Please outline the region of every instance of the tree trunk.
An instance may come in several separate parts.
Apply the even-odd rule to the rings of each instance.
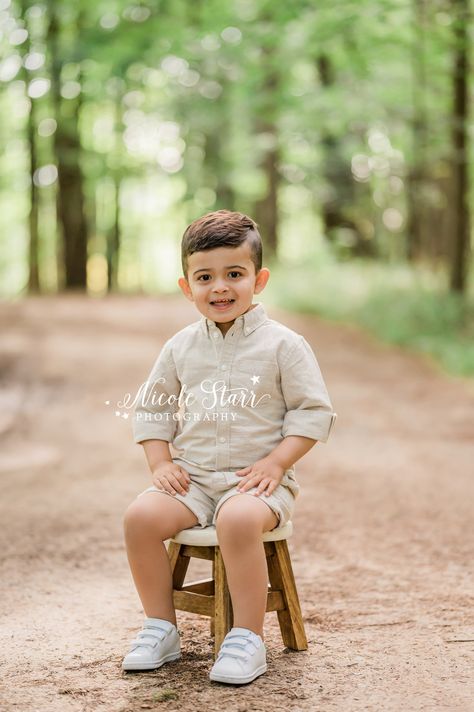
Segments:
[[[87,254],[88,230],[84,207],[83,177],[80,165],[81,147],[78,126],[78,119],[81,103],[80,98],[63,100],[60,94],[60,77],[62,61],[58,51],[58,43],[60,30],[55,2],[48,0],[49,14],[48,43],[51,54],[51,83],[52,97],[56,113],[57,129],[54,135],[54,147],[58,170],[58,183],[57,204],[58,220],[61,227],[63,244],[63,263],[64,288],[86,290],[87,282]],[[80,24],[78,20],[76,32],[80,33]]]
[[[107,273],[107,284],[109,292],[118,290],[118,272],[120,249],[120,179],[118,173],[113,175],[114,185],[114,223],[110,232],[107,237],[106,253],[108,270]]]
[[[265,136],[263,155],[260,165],[264,175],[266,187],[265,194],[255,203],[255,219],[258,224],[267,257],[271,259],[277,256],[278,240],[278,191],[280,175],[278,169],[280,157],[279,152],[279,140],[277,122],[277,118],[279,110],[277,96],[280,83],[280,79],[275,60],[275,45],[262,46],[263,79],[260,92],[261,100],[257,103],[258,118],[256,126],[257,133]],[[263,19],[268,21],[272,19],[267,13]]]
[[[412,143],[413,163],[408,176],[407,197],[408,214],[407,219],[407,239],[406,252],[408,260],[414,260],[422,255],[425,246],[423,236],[425,225],[425,211],[423,201],[423,186],[426,179],[427,159],[426,153],[427,141],[427,115],[425,103],[426,85],[425,51],[426,13],[426,7],[425,0],[413,0],[414,20],[413,24],[414,32],[412,47],[412,97],[413,109],[412,132]]]
[[[34,176],[38,166],[36,144],[36,112],[35,99],[30,99],[30,109],[28,114],[26,131],[29,154],[30,192],[29,198],[30,202],[28,220],[29,235],[28,252],[28,293],[35,293],[40,291],[39,270],[39,237],[38,202],[39,198],[38,189],[34,181]],[[28,37],[21,51],[23,60],[30,51],[32,46],[31,37],[31,29],[28,24],[27,13],[29,5],[26,0],[22,0],[20,6],[21,16],[28,31]],[[27,87],[30,77],[29,72],[24,68],[23,77]]]
[[[453,237],[450,286],[452,291],[462,293],[466,291],[470,245],[470,228],[468,158],[469,149],[468,144],[469,99],[468,90],[469,63],[468,58],[468,34],[469,0],[452,0],[452,5],[455,17],[454,25],[455,47],[453,77],[453,130],[452,135],[455,227]]]
[[[266,255],[270,258],[275,257],[277,252],[278,230],[278,191],[279,177],[278,168],[279,158],[277,128],[273,125],[267,124],[260,126],[260,130],[272,138],[271,145],[266,151],[261,166],[265,176],[266,184],[266,194],[255,204],[255,219],[259,227],[259,231],[263,241]]]
[[[34,181],[34,175],[38,167],[37,161],[35,136],[36,132],[35,107],[35,100],[31,98],[31,108],[28,116],[27,127],[27,132],[30,160],[30,179],[31,183],[30,194],[29,227],[29,254],[28,258],[29,264],[28,291],[32,293],[40,292],[39,269],[39,236],[38,213],[38,199],[39,201],[38,189]]]
[[[371,256],[375,254],[375,240],[367,239],[355,220],[348,214],[348,208],[355,203],[355,188],[353,178],[347,160],[340,155],[339,141],[328,129],[321,135],[321,142],[325,150],[325,168],[324,175],[327,187],[327,196],[321,208],[325,231],[328,240],[333,241],[338,230],[342,228],[350,231],[352,239],[351,252],[357,255]],[[331,86],[335,81],[331,59],[327,55],[321,54],[317,60],[318,71],[323,86]]]
[[[234,210],[236,202],[234,192],[228,182],[228,176],[231,169],[222,153],[222,143],[226,141],[228,136],[228,126],[223,123],[211,134],[206,134],[204,150],[205,154],[204,164],[206,179],[206,183],[214,188],[216,193],[216,201],[215,210],[221,209]]]

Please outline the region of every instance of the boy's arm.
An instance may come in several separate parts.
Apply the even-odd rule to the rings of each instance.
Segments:
[[[283,359],[280,369],[282,394],[287,408],[281,429],[282,441],[268,455],[236,473],[244,478],[237,488],[242,492],[257,486],[256,495],[264,492],[267,496],[279,485],[283,478],[285,470],[289,468],[319,441],[326,441],[336,419],[316,357],[309,345],[301,335]]]
[[[307,437],[291,435],[284,438],[279,444],[267,457],[286,470],[290,468],[314,446],[318,441]]]
[[[163,347],[146,381],[141,387],[139,393],[139,399],[134,411],[133,426],[134,439],[137,444],[147,440],[158,440],[173,442],[175,431],[178,423],[172,418],[179,408],[177,398],[181,388],[170,346],[169,340]]]
[[[286,471],[315,445],[317,440],[301,436],[295,436],[291,435],[284,438],[275,449],[265,457],[257,461],[251,465],[236,472],[236,474],[245,478],[237,487],[240,492],[244,492],[253,487],[257,486],[257,491],[253,494],[258,495],[264,492],[268,497],[281,482]]]
[[[135,442],[142,444],[152,477],[152,482],[158,489],[163,490],[173,495],[179,493],[184,495],[189,488],[190,476],[185,470],[173,462],[170,450],[169,443],[173,441],[176,425],[172,415],[178,411],[177,398],[181,387],[176,370],[170,347],[169,341],[164,346],[154,365],[150,374],[141,391],[141,397],[135,409],[133,427]]]
[[[280,367],[281,387],[286,406],[286,412],[282,427],[282,437],[293,435],[302,436],[319,441],[326,442],[336,419],[323,377],[316,356],[307,341],[300,335],[297,341],[287,354]]]
[[[189,490],[190,477],[188,472],[178,465],[173,463],[168,441],[153,439],[141,441],[152,477],[152,482],[158,489],[166,491],[173,495],[177,492],[183,495]]]
[[[153,439],[141,441],[151,473],[155,471],[158,466],[164,462],[172,462],[172,458],[168,442],[163,440]]]

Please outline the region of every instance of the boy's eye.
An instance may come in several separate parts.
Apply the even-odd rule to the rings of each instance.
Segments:
[[[211,275],[208,274],[198,275],[197,281],[208,281],[211,279]],[[238,271],[233,270],[228,273],[229,276],[233,279],[240,277],[242,273]]]

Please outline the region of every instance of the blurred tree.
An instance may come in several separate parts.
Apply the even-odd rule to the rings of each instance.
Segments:
[[[450,0],[454,19],[453,30],[455,39],[453,65],[452,151],[454,189],[454,205],[455,227],[453,234],[453,239],[451,269],[451,287],[453,291],[464,293],[466,289],[468,262],[470,253],[470,215],[468,159],[469,153],[469,135],[468,131],[469,111],[469,61],[468,57],[469,45],[469,39],[468,30],[471,17],[469,0]]]
[[[84,10],[79,6],[78,10],[71,13],[71,6],[64,8],[53,0],[48,0],[47,8],[49,19],[47,41],[50,54],[51,89],[57,127],[54,136],[54,144],[58,173],[57,209],[62,234],[63,258],[63,286],[67,289],[87,289],[87,260],[88,228],[84,206],[84,194],[82,170],[80,165],[81,147],[78,123],[81,106],[81,75],[79,66],[69,65],[74,72],[69,75],[67,80],[68,84],[62,86],[62,72],[67,62],[76,57],[83,27]]]
[[[113,219],[111,227],[107,234],[106,245],[107,271],[107,287],[108,291],[117,291],[119,286],[118,279],[118,271],[120,251],[120,192],[122,176],[117,164],[111,169],[113,184]],[[120,157],[120,130],[122,125],[121,96],[119,92],[115,97],[114,132],[114,147],[117,157]]]
[[[0,104],[5,127],[0,136],[4,155],[0,159],[0,203],[5,206],[13,177],[20,185],[28,171],[36,176],[30,193],[18,191],[12,212],[2,211],[8,234],[21,229],[26,259],[29,253],[31,286],[56,283],[50,276],[54,242],[58,242],[59,287],[85,289],[88,263],[95,290],[148,288],[153,282],[153,263],[161,267],[177,243],[187,221],[221,206],[252,213],[260,225],[268,253],[291,254],[293,244],[329,239],[331,252],[346,259],[368,254],[380,260],[439,260],[451,272],[453,289],[465,289],[469,259],[469,211],[472,200],[467,180],[468,122],[466,93],[471,74],[458,24],[452,25],[462,0],[410,0],[356,0],[282,3],[260,0],[251,3],[214,0],[191,5],[183,0],[153,2],[146,0],[14,1],[1,12]],[[47,19],[47,64],[41,70],[43,84],[52,86],[35,95],[24,69],[29,50],[19,29],[27,7]],[[10,236],[8,252],[13,262],[22,251]],[[50,203],[57,192],[57,225],[51,218]],[[30,243],[24,240],[26,221],[30,224]],[[456,54],[454,76],[448,63]],[[38,132],[45,118],[49,128]],[[451,112],[451,89],[455,98]]]
[[[413,38],[411,42],[412,86],[412,158],[408,174],[407,209],[407,253],[408,259],[413,260],[421,257],[426,246],[424,235],[424,221],[426,207],[424,201],[424,188],[426,184],[426,171],[428,167],[428,156],[427,152],[428,136],[428,121],[426,103],[427,80],[425,59],[427,23],[426,0],[413,0]]]
[[[326,197],[321,207],[326,237],[333,242],[335,235],[342,229],[351,232],[351,251],[354,255],[365,256],[375,256],[375,241],[366,238],[365,232],[360,228],[360,224],[351,214],[351,209],[355,201],[355,185],[349,164],[344,154],[344,142],[338,134],[331,131],[330,123],[326,121],[322,128],[321,144],[324,150],[324,175],[327,187]],[[320,54],[317,58],[317,64],[322,88],[329,88],[337,81],[332,64],[331,58],[325,54]]]
[[[277,253],[279,224],[279,202],[278,198],[280,182],[280,139],[279,122],[281,115],[282,88],[281,83],[281,59],[282,55],[279,35],[281,16],[275,8],[265,3],[259,20],[262,30],[257,36],[260,42],[260,53],[259,62],[260,76],[255,97],[255,114],[254,129],[259,142],[261,155],[259,165],[263,180],[263,194],[256,202],[254,212],[264,244],[267,259],[274,259]]]
[[[36,102],[35,98],[28,99],[29,110],[27,114],[26,130],[29,158],[30,182],[29,216],[28,221],[29,234],[28,257],[28,292],[35,293],[40,291],[39,260],[39,223],[38,219],[39,205],[39,196],[36,181],[36,173],[38,169],[37,149],[36,144],[37,129]],[[28,10],[32,3],[28,0],[22,0],[20,7],[20,17],[27,33],[27,38],[21,47],[21,54],[23,61],[23,73],[26,89],[29,80],[28,71],[25,66],[27,59],[34,47],[32,40],[33,29],[32,23],[28,22]]]

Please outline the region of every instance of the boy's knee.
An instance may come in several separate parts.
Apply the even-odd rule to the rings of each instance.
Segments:
[[[241,536],[246,534],[253,535],[261,533],[262,527],[262,518],[260,510],[249,506],[248,502],[243,502],[244,496],[233,496],[224,502],[218,512],[216,519],[216,529],[222,531],[226,530],[234,532],[238,532]],[[250,497],[247,494],[246,501]]]
[[[125,531],[129,530],[132,527],[141,519],[140,515],[141,509],[137,505],[137,500],[134,500],[127,508],[124,513],[123,520],[123,524]]]
[[[129,505],[124,514],[123,520],[124,530],[126,534],[136,533],[142,531],[150,531],[150,529],[158,530],[159,519],[151,507],[147,505],[147,502],[137,498]]]

